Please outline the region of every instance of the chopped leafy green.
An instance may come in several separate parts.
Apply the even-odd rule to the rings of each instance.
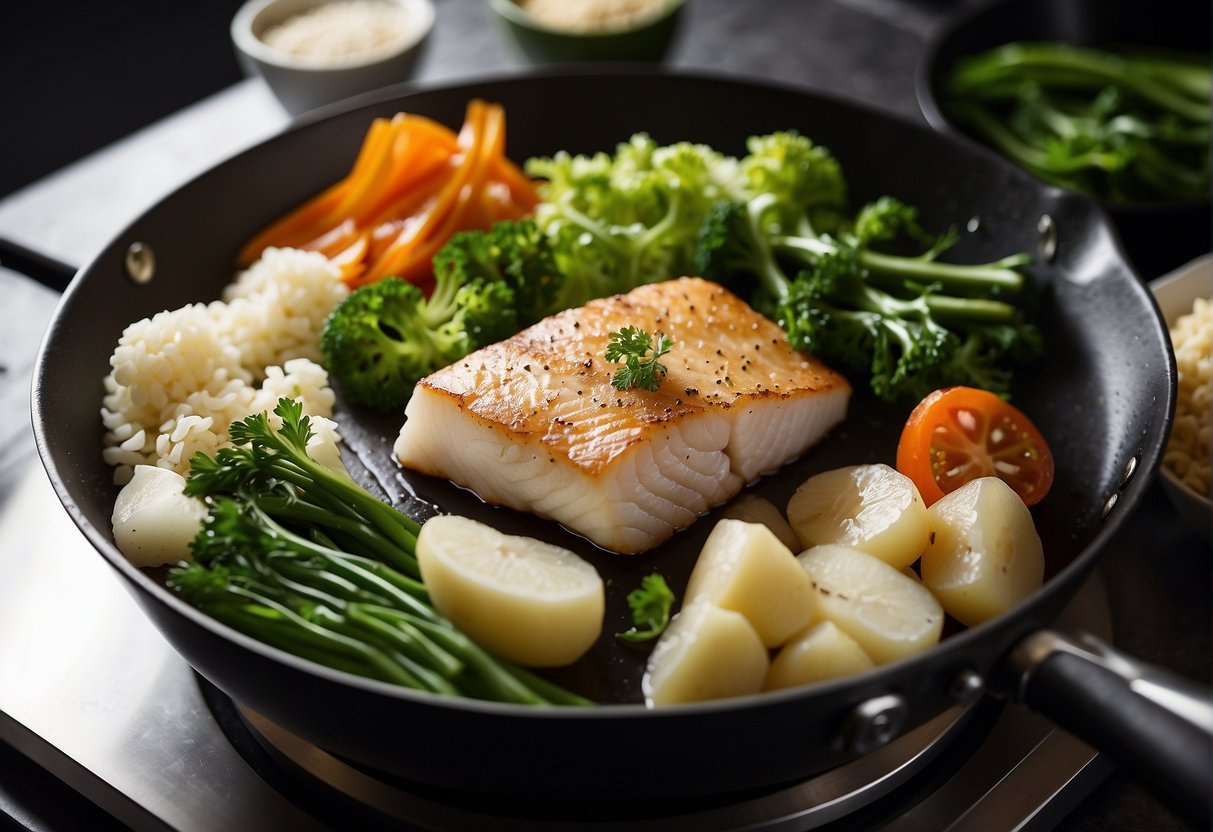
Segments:
[[[1049,182],[1090,193],[1113,202],[1197,198],[1209,195],[1210,96],[1213,88],[1208,56],[1182,53],[1155,54],[1137,50],[1112,51],[1051,42],[1015,42],[960,60],[946,82],[946,110],[963,126],[1031,172]]]
[[[633,616],[634,626],[625,632],[617,633],[616,637],[628,643],[642,643],[650,641],[660,636],[668,625],[675,597],[661,574],[656,572],[642,578],[640,587],[628,593],[627,600]]]
[[[610,340],[604,356],[608,361],[617,362],[623,361],[625,365],[615,372],[611,383],[618,389],[642,388],[649,391],[656,391],[668,369],[658,360],[672,348],[673,342],[660,332],[655,346],[652,337],[647,331],[632,326],[628,326],[610,334]]]
[[[318,464],[306,453],[312,425],[298,402],[283,397],[274,412],[282,422],[278,429],[264,412],[233,423],[230,434],[235,447],[220,449],[214,457],[196,454],[187,482],[186,493],[206,498],[211,510],[192,546],[194,561],[171,568],[167,585],[205,613],[243,633],[291,653],[343,671],[446,696],[465,696],[524,704],[588,704],[586,700],[487,653],[432,608],[415,560],[417,523],[356,485],[349,477]]]

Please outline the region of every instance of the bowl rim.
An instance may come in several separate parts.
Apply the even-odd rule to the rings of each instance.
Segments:
[[[686,0],[662,0],[658,10],[642,18],[636,25],[620,29],[605,29],[585,31],[563,29],[551,26],[542,22],[523,9],[516,0],[488,0],[488,5],[502,18],[519,27],[549,36],[584,42],[595,42],[635,34],[661,23],[680,11],[686,5]],[[580,2],[580,0],[567,0],[571,2]]]
[[[361,69],[390,61],[415,50],[428,38],[435,24],[436,11],[432,0],[376,0],[383,3],[403,8],[407,13],[419,16],[421,24],[406,37],[397,42],[349,60],[333,61],[329,59],[300,57],[285,53],[266,44],[254,30],[255,23],[264,12],[281,3],[299,3],[301,0],[247,0],[236,12],[229,27],[231,40],[237,49],[255,61],[281,69],[305,72],[330,72]],[[303,0],[301,11],[308,11],[340,0]]]
[[[1171,306],[1168,296],[1171,292],[1184,297],[1196,288],[1193,298],[1213,294],[1213,252],[1201,256],[1149,282],[1150,290],[1169,330],[1177,318],[1188,312],[1180,311],[1175,314],[1167,314],[1167,307]],[[1201,493],[1183,481],[1166,466],[1165,457],[1159,467],[1159,475],[1180,494],[1195,501],[1207,516],[1213,516],[1213,497]],[[1192,304],[1188,301],[1187,306],[1189,312]]]

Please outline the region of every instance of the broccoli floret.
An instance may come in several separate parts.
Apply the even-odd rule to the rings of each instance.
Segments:
[[[753,304],[781,325],[794,348],[808,351],[852,374],[866,374],[876,395],[886,400],[917,400],[942,385],[965,384],[1007,393],[1010,377],[1003,365],[1028,361],[1040,354],[1040,333],[1023,319],[1022,310],[998,297],[1024,295],[1028,284],[1016,269],[1028,260],[1021,254],[978,267],[939,263],[934,258],[954,241],[953,231],[935,239],[920,228],[914,208],[887,197],[865,207],[853,223],[841,225],[837,237],[813,232],[811,223],[800,223],[797,234],[780,233],[787,220],[779,216],[776,198],[765,194],[746,203],[722,202],[713,207],[699,231],[697,261],[701,276],[721,282],[756,281]],[[914,257],[873,251],[872,244],[893,242],[904,236],[930,248]]]
[[[386,411],[403,408],[418,380],[481,347],[508,337],[547,314],[560,284],[546,239],[531,220],[498,222],[488,231],[466,231],[455,234],[434,257],[435,288],[428,299],[413,285],[393,276],[356,290],[338,305],[326,322],[320,343],[330,371],[351,402]]]
[[[747,142],[748,155],[741,161],[742,170],[752,194],[770,194],[774,196],[775,210],[771,220],[779,223],[785,232],[792,232],[800,223],[807,222],[819,231],[832,231],[843,216],[847,201],[847,185],[838,161],[827,148],[815,144],[807,137],[793,129],[749,138]]]
[[[435,275],[445,273],[457,283],[466,284],[478,279],[487,283],[501,282],[512,290],[519,326],[526,326],[555,311],[554,305],[562,280],[556,268],[548,239],[533,220],[501,221],[493,225],[489,231],[466,231],[455,234],[434,257]],[[514,334],[510,332],[502,332],[484,343]]]
[[[748,202],[728,201],[715,203],[705,217],[698,234],[695,264],[697,273],[705,279],[725,284],[736,284],[739,278],[757,280],[756,291],[744,291],[758,308],[770,309],[786,299],[789,280],[776,260],[761,225],[763,212],[775,202],[773,195],[763,195]]]
[[[321,346],[329,371],[351,402],[385,411],[399,408],[406,402],[419,379],[470,350],[473,340],[453,302],[456,291],[444,290],[444,281],[439,280],[431,305],[417,287],[397,277],[388,277],[353,292],[337,306],[326,321],[321,338]]]

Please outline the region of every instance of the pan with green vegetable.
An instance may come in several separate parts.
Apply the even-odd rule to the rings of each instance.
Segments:
[[[858,106],[801,92],[706,76],[584,69],[375,97],[304,122],[201,175],[136,221],[78,274],[49,328],[36,375],[33,417],[41,455],[66,509],[168,639],[200,673],[238,702],[324,749],[369,768],[441,788],[567,799],[706,795],[776,786],[863,754],[986,689],[1014,695],[1139,763],[1184,810],[1199,816],[1209,737],[1182,716],[1133,692],[1121,661],[1044,629],[1089,574],[1154,474],[1172,418],[1175,372],[1162,321],[1102,214],[1089,200],[1046,186],[986,151]],[[231,445],[194,458],[174,499],[207,496],[207,518],[189,564],[139,568],[129,557],[130,517],[156,521],[160,512],[116,511],[115,465],[145,446],[132,431],[107,438],[98,402],[118,395],[138,362],[106,360],[133,321],[221,297],[250,238],[319,193],[321,208],[356,159],[368,122],[406,111],[455,127],[475,98],[501,103],[510,120],[507,155],[546,180],[535,218],[559,274],[581,278],[520,296],[526,270],[494,263],[502,250],[538,245],[526,225],[451,240],[429,294],[382,280],[350,293],[330,318],[330,350],[361,337],[384,351],[364,364],[330,360],[338,397],[328,401],[343,442],[339,464],[324,415],[307,416],[290,398],[310,383],[298,362],[262,383],[286,397],[230,424]],[[402,464],[402,416],[469,371],[564,328],[586,345],[605,400],[624,419],[659,401],[676,417],[716,393],[714,356],[735,341],[747,352],[718,383],[740,393],[778,345],[791,377],[850,399],[817,443],[732,482],[736,490],[636,554],[617,554],[568,529],[601,509],[593,500],[559,523],[485,500],[449,479]],[[967,492],[1039,541],[1033,574],[1010,596],[940,606],[931,589],[946,567],[901,571],[932,543],[912,461],[929,418],[913,405],[934,387],[992,387],[1018,409],[965,405],[992,415],[987,437],[995,445],[1026,413],[1053,452],[1037,480],[1010,485],[997,478],[932,496],[937,520]],[[690,703],[661,669],[674,636],[707,628],[734,635],[736,649],[699,657],[720,679],[765,673],[770,651],[808,623],[736,597],[762,624],[690,598],[732,594],[720,564],[816,594],[833,617],[801,647],[851,652],[856,673],[813,683],[783,662],[785,687]],[[868,555],[842,545],[818,545],[799,563],[790,551],[823,526],[820,494],[842,494],[859,506],[877,486],[907,497],[906,530]],[[502,551],[563,593],[546,620],[531,605],[485,626],[479,615],[507,603],[510,570],[471,580],[485,551]],[[899,622],[855,607],[838,574],[911,599],[925,615]],[[503,341],[476,343],[510,297],[511,327],[527,326],[530,302],[572,306]],[[486,445],[451,440],[429,449],[490,469]],[[540,386],[562,369],[508,361],[511,383]],[[673,384],[691,371],[690,350],[701,350],[711,390]],[[206,420],[175,415],[166,448]],[[164,341],[200,350],[198,330],[182,325]],[[773,420],[746,452],[758,455],[783,435]],[[754,386],[748,393],[755,412],[784,396]],[[595,298],[603,274],[628,303]],[[671,197],[671,168],[679,182],[716,183]],[[382,406],[402,378],[410,403]],[[514,413],[521,436],[544,409]],[[257,346],[240,340],[214,353],[232,357]],[[239,288],[227,308],[258,308]],[[556,454],[532,459],[534,472],[557,466]],[[598,621],[587,638],[580,629],[586,607]],[[160,323],[215,312],[214,303]],[[1157,685],[1175,681],[1132,664]],[[575,370],[564,405],[577,406]],[[830,372],[799,351],[821,352]],[[782,566],[763,565],[783,546]],[[524,630],[542,634],[519,650]],[[1041,240],[1042,216],[1057,235]],[[701,345],[679,333],[704,331]]]
[[[1209,144],[1210,140],[1210,11],[1207,4],[1181,3],[1147,11],[1132,2],[1003,0],[964,16],[937,34],[920,65],[917,84],[919,102],[928,121],[939,129],[956,131],[982,142],[1047,182],[1093,196],[1110,212],[1132,260],[1147,277],[1159,275],[1210,250]]]

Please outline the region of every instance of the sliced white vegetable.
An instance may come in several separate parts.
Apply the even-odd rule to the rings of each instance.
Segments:
[[[799,539],[777,506],[766,499],[748,493],[730,504],[722,513],[722,518],[741,520],[745,522],[758,523],[767,526],[784,545],[795,554],[803,550]]]
[[[932,524],[931,541],[923,555],[921,569],[924,583],[936,596],[946,611],[964,624],[973,626],[1007,611],[1042,586],[1044,570],[1043,548],[1028,508],[1009,486],[995,476],[972,481],[937,501],[929,511]]]
[[[886,464],[873,464],[847,467],[828,471],[810,478],[797,489],[787,507],[788,520],[805,548],[826,544],[837,544],[855,548],[875,556],[900,569],[914,562],[926,546],[929,528],[926,506],[911,480]]]
[[[650,655],[642,683],[646,703],[649,707],[738,696],[760,691],[769,666],[768,652],[752,625],[740,613],[720,608],[704,599],[684,607],[672,620]]]
[[[767,647],[776,647],[806,625],[812,616],[814,596],[809,578],[790,550],[764,525],[723,518],[718,522],[708,537],[689,578],[683,602],[686,606],[700,599],[708,600],[720,607],[741,613],[752,624]]]
[[[604,585],[593,566],[566,549],[527,537],[506,535],[486,525],[458,516],[437,516],[423,524],[415,549],[421,573],[435,608],[480,645],[506,659],[529,666],[551,667],[569,664],[584,654],[601,634],[604,612]]]
[[[764,685],[768,690],[802,685],[862,672],[873,667],[874,663],[856,641],[831,621],[820,621],[810,626],[794,637],[779,651],[772,663]]]
[[[881,664],[919,652],[939,642],[945,611],[927,588],[882,560],[859,550],[837,545],[824,545],[810,549],[797,557],[811,579],[817,596],[817,614],[820,618],[831,621],[855,640],[876,664]]]
[[[130,480],[118,494],[112,515],[114,539],[119,549],[132,564],[139,567],[153,567],[192,559],[190,544],[197,535],[208,512],[203,500],[184,495],[185,478],[171,469],[147,465],[137,465]]]

